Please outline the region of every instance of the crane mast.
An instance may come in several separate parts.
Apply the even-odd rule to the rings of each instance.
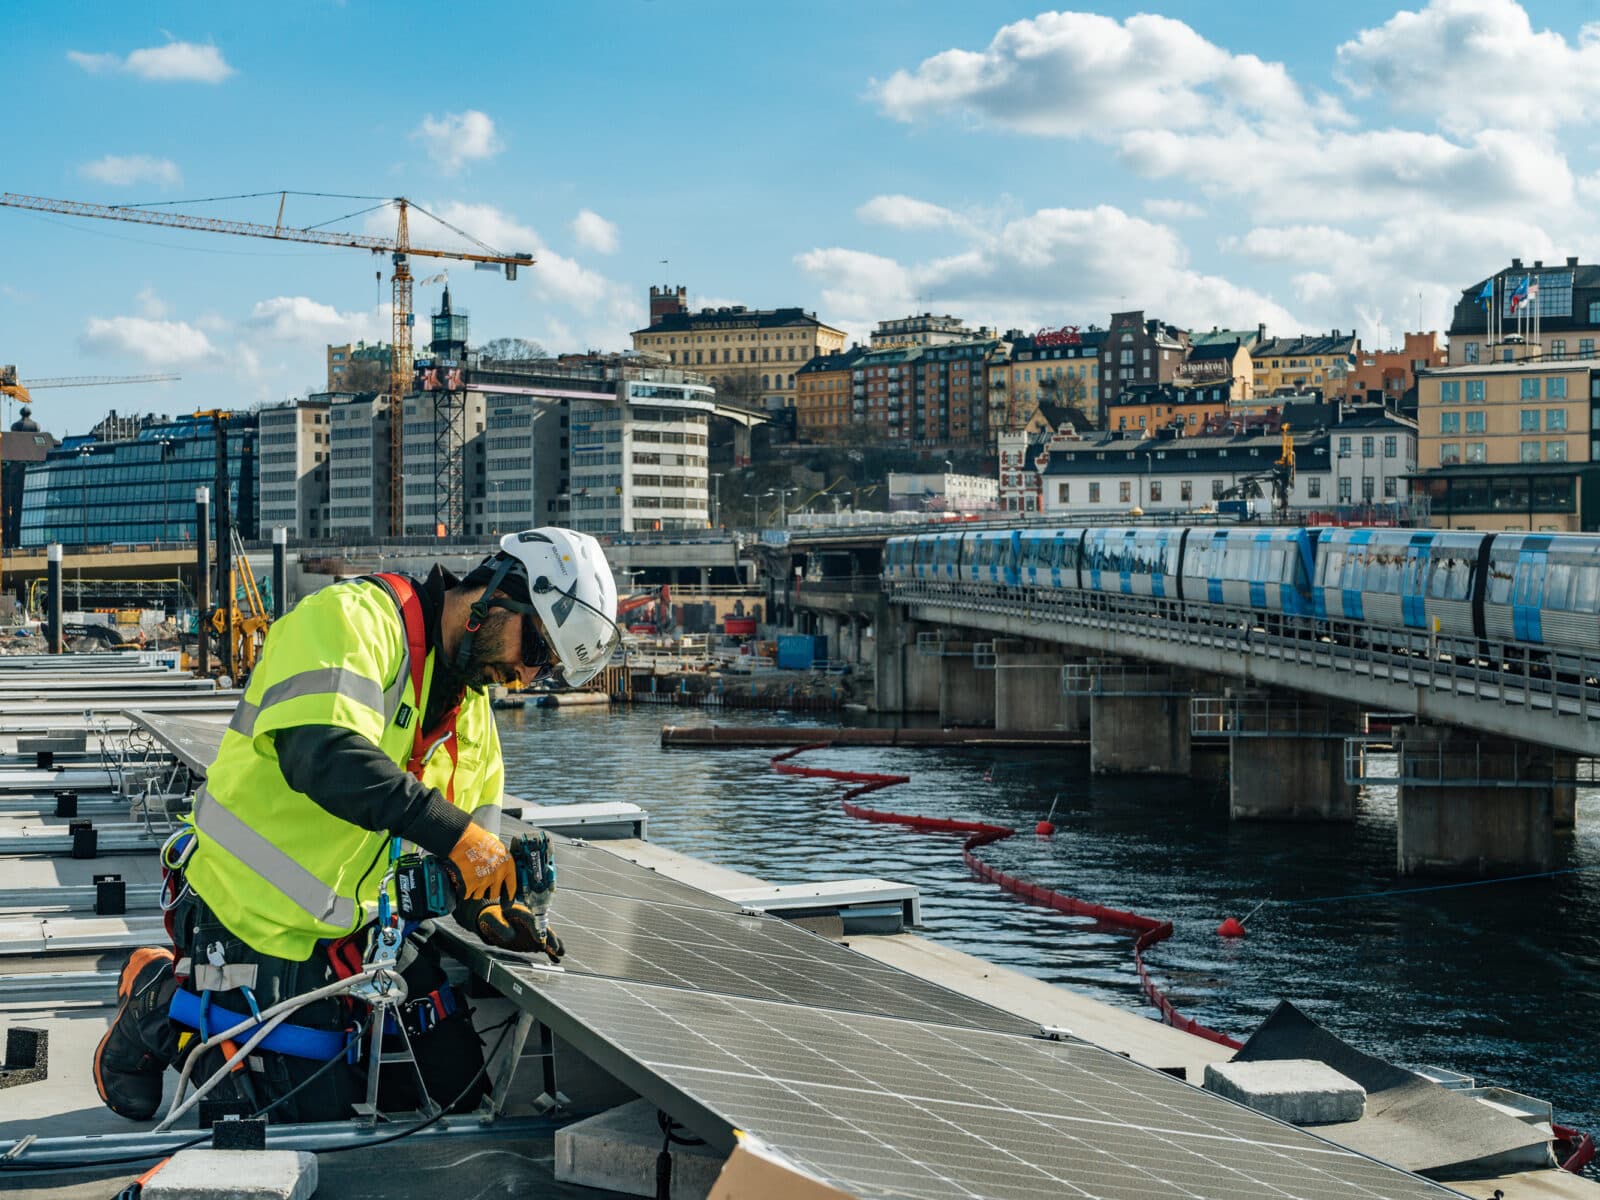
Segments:
[[[503,266],[506,280],[516,279],[518,267],[534,265],[532,254],[478,253],[412,245],[409,238],[408,209],[415,206],[403,196],[393,200],[399,212],[395,238],[282,225],[282,202],[274,225],[198,216],[162,210],[113,206],[0,192],[0,207],[224,234],[365,250],[392,255],[392,338],[390,372],[390,495],[389,534],[399,536],[404,530],[403,493],[403,400],[411,385],[414,315],[412,310],[413,282],[409,262],[412,255]]]

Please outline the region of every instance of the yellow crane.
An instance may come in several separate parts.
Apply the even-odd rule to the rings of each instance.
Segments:
[[[174,374],[155,374],[132,376],[80,376],[19,380],[15,365],[0,365],[0,399],[13,400],[24,406],[33,403],[31,391],[58,388],[116,385],[180,380],[181,376]],[[3,499],[0,499],[0,595],[3,591],[5,515]],[[0,435],[0,464],[3,464],[3,435]]]
[[[503,266],[506,280],[515,280],[519,267],[534,265],[533,256],[525,253],[506,254],[498,252],[403,197],[392,198],[397,211],[397,229],[392,238],[315,228],[299,228],[282,224],[288,192],[281,192],[276,223],[271,225],[177,213],[163,209],[113,206],[0,192],[0,206],[68,216],[114,220],[172,228],[364,250],[392,255],[392,335],[390,377],[391,433],[390,534],[399,535],[403,528],[402,464],[403,398],[410,389],[413,364],[412,256]],[[484,249],[481,253],[415,246],[410,243],[408,212],[412,207]]]

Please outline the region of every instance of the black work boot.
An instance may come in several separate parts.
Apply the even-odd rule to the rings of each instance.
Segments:
[[[119,1008],[108,1031],[97,1046],[92,1066],[98,1094],[109,1109],[127,1118],[142,1121],[151,1119],[159,1108],[163,1092],[163,1073],[177,1052],[177,1032],[168,1021],[167,1012],[173,990],[173,953],[166,948],[142,947],[134,950],[123,967],[118,986]]]

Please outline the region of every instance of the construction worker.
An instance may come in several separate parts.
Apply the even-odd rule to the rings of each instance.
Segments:
[[[504,768],[486,686],[546,679],[579,686],[604,668],[619,640],[615,583],[599,543],[587,534],[542,527],[502,538],[499,550],[460,580],[437,565],[424,582],[384,574],[332,585],[304,599],[274,624],[186,825],[165,847],[167,927],[175,950],[149,946],[133,952],[119,977],[119,1011],[95,1053],[94,1077],[102,1101],[124,1117],[149,1120],[161,1105],[164,1069],[185,1049],[275,1004],[359,973],[394,838],[449,860],[463,884],[454,919],[495,947],[561,956],[561,944],[517,901],[514,861],[498,834]],[[335,1057],[360,1058],[355,1030],[366,1007],[338,995],[300,1008],[211,1093],[288,1122],[347,1117],[364,1084],[365,1065],[356,1061],[321,1070]],[[409,997],[401,1015],[430,1097],[444,1105],[482,1078],[482,1049],[464,1002],[451,992],[423,927],[409,939],[399,961]],[[395,1069],[378,1078],[401,1089],[381,1098],[387,1111],[417,1106],[413,1072]],[[228,1057],[215,1049],[196,1068],[205,1079]]]

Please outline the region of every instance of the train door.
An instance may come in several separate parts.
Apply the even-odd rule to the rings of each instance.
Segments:
[[[1426,627],[1427,622],[1425,613],[1429,558],[1429,545],[1426,539],[1414,539],[1407,547],[1405,564],[1401,580],[1401,599],[1404,624],[1409,628],[1421,629]]]
[[[1520,641],[1538,644],[1542,642],[1542,624],[1540,609],[1542,605],[1547,563],[1547,553],[1543,548],[1535,550],[1524,549],[1519,556],[1512,591],[1514,637]]]

